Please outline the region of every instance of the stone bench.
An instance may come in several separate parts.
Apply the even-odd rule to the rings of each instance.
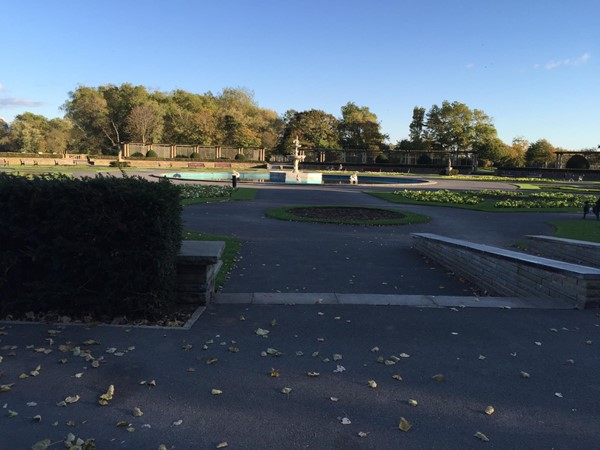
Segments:
[[[540,235],[527,235],[527,251],[545,257],[593,267],[600,267],[600,243],[591,242]]]
[[[214,165],[215,168],[232,168],[232,164],[231,163],[223,162],[215,162]]]
[[[211,302],[214,297],[216,277],[222,265],[221,257],[225,247],[225,242],[221,241],[194,241],[184,240],[177,258],[177,284],[178,302],[190,304],[205,305]]]
[[[581,309],[600,305],[600,269],[550,259],[481,244],[478,244],[428,233],[413,233],[413,248],[439,264],[493,294],[510,296],[551,300],[559,299]]]
[[[205,163],[201,162],[189,162],[188,164],[188,168],[203,168],[205,167]]]

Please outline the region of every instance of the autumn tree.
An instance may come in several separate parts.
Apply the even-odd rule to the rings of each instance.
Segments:
[[[163,117],[163,111],[157,102],[147,101],[132,108],[126,119],[125,128],[131,141],[145,143],[159,142],[162,134],[164,122]]]
[[[534,167],[545,167],[555,161],[554,151],[557,150],[546,139],[539,139],[539,140],[529,145],[525,154],[525,161],[527,166]]]
[[[380,125],[375,114],[370,111],[368,107],[358,107],[354,102],[349,102],[341,108],[342,116],[339,127],[340,139],[343,148],[362,149],[373,151],[377,151],[385,146],[384,140],[388,137],[380,132]]]
[[[298,112],[290,110],[284,116],[285,123],[281,140],[277,150],[281,153],[290,153],[293,148],[293,140],[297,137],[299,138],[302,148],[306,150],[317,148],[326,149],[340,149],[338,126],[339,128],[339,120],[332,115],[320,110],[313,109],[308,111]]]

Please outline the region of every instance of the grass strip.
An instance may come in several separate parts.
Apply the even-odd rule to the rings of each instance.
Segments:
[[[600,243],[600,221],[597,221],[592,213],[586,220],[569,220],[551,221],[550,223],[555,229],[555,236],[558,237]]]

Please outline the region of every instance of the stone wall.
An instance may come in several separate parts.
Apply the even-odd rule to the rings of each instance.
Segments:
[[[413,233],[413,247],[427,257],[493,294],[498,295],[547,299],[561,299],[578,308],[600,305],[600,269],[577,265],[484,245],[427,233]]]
[[[586,265],[600,268],[600,243],[591,242],[540,235],[527,235],[527,251],[547,258],[556,259],[577,264]]]

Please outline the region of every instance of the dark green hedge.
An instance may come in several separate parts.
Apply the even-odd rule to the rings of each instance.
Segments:
[[[175,260],[181,244],[181,210],[178,187],[166,181],[151,182],[138,177],[115,178],[98,176],[94,178],[74,179],[27,178],[0,173],[0,317],[31,311],[38,312],[53,311],[70,315],[88,314],[113,316],[148,317],[169,306],[175,295]]]

